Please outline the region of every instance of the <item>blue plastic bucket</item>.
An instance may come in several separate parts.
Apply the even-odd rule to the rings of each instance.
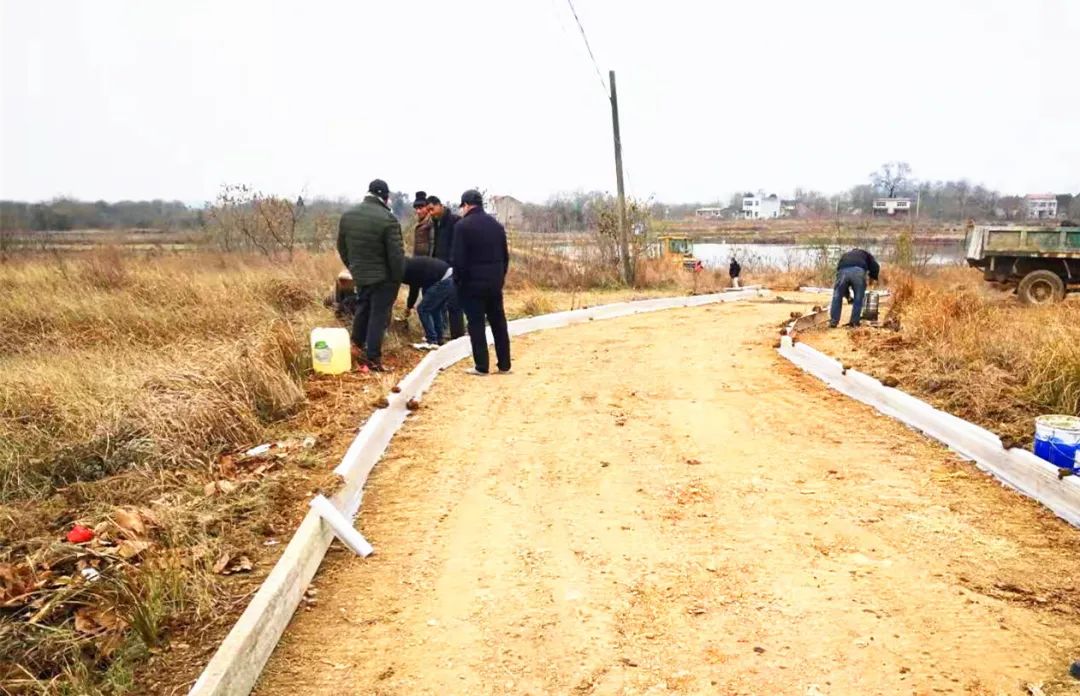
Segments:
[[[1034,451],[1037,456],[1060,468],[1076,470],[1080,447],[1080,418],[1067,415],[1049,415],[1036,418]]]

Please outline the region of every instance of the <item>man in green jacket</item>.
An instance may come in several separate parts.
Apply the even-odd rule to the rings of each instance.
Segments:
[[[401,226],[388,207],[389,189],[385,181],[377,179],[370,183],[367,195],[361,203],[345,212],[339,223],[338,246],[339,256],[352,275],[357,295],[357,306],[352,329],[352,342],[363,351],[367,366],[374,371],[384,371],[381,360],[381,346],[404,273],[404,255]]]

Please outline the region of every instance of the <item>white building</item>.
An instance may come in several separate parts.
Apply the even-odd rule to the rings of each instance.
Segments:
[[[725,209],[717,207],[705,207],[703,208],[699,208],[695,210],[695,216],[699,218],[711,218],[718,219],[723,217]]]
[[[524,221],[524,204],[515,198],[510,196],[502,196],[496,195],[490,197],[488,203],[489,213],[506,227],[519,227]]]
[[[1028,218],[1036,219],[1053,218],[1057,217],[1057,200],[1055,194],[1029,194],[1025,196],[1025,202],[1026,214]]]
[[[781,201],[774,193],[767,196],[760,194],[747,194],[743,197],[742,212],[743,217],[747,219],[769,219],[781,217]]]
[[[887,198],[876,198],[873,202],[873,211],[875,215],[884,215],[889,216],[902,215],[906,215],[910,213],[912,209],[912,198],[900,197]]]

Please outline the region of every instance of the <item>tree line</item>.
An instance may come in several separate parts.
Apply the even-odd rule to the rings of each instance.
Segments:
[[[293,246],[300,239],[308,246],[325,247],[328,218],[338,215],[354,202],[347,200],[287,198],[259,193],[243,186],[224,186],[216,200],[203,206],[190,206],[180,201],[81,201],[67,197],[41,202],[0,201],[0,232],[66,231],[87,229],[204,230],[223,247]],[[919,218],[944,221],[983,220],[1022,220],[1025,215],[1024,196],[1007,194],[964,180],[935,181],[915,179],[907,162],[889,162],[870,174],[867,180],[842,192],[830,194],[798,187],[793,193],[797,216],[814,218],[872,213],[874,198],[903,196],[919,200]],[[528,231],[547,233],[595,229],[615,198],[605,191],[557,193],[542,203],[524,203],[522,227]],[[680,219],[692,216],[697,208],[722,208],[733,218],[741,209],[744,192],[735,192],[728,199],[668,204],[651,200],[637,203],[653,220]],[[1080,220],[1080,194],[1057,194],[1059,215]],[[395,215],[404,220],[411,215],[411,195],[394,191],[389,202]]]

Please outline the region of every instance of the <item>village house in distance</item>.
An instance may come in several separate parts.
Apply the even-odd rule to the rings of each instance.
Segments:
[[[1039,219],[1056,218],[1058,214],[1058,203],[1056,194],[1046,193],[1041,194],[1029,194],[1025,196],[1025,208],[1026,216],[1031,219]]]
[[[882,197],[874,199],[873,204],[873,214],[876,216],[907,216],[912,211],[913,205],[913,200],[909,197]]]
[[[746,219],[771,219],[781,217],[782,213],[781,199],[775,194],[770,194],[766,196],[760,193],[756,194],[748,193],[743,197],[742,212],[742,216]]]

